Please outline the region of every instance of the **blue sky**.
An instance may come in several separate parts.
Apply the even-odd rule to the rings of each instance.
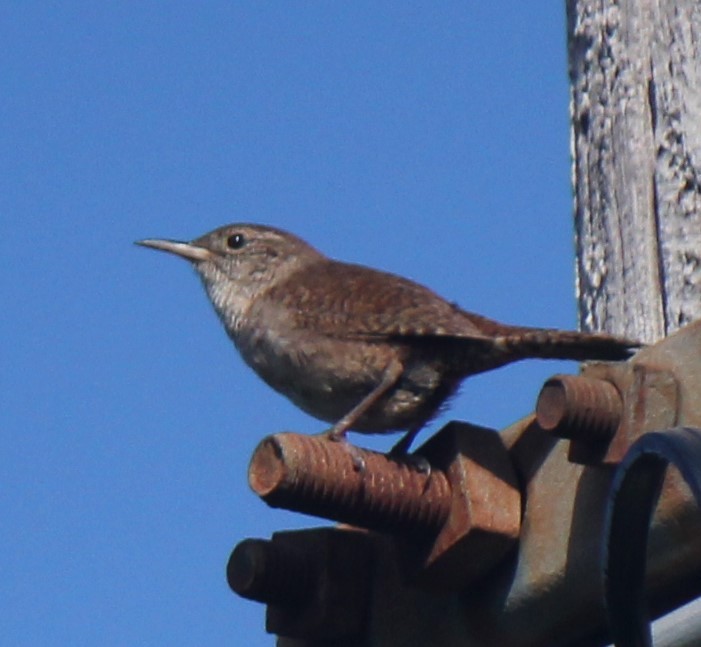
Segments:
[[[1,6],[0,201],[3,296],[0,375],[0,632],[6,645],[273,645],[264,631],[264,606],[239,599],[227,589],[224,573],[229,553],[238,540],[325,522],[266,508],[247,488],[248,458],[260,437],[279,430],[317,432],[324,428],[264,385],[244,366],[222,331],[195,276],[185,263],[131,244],[144,236],[190,239],[230,221],[260,222],[290,229],[332,256],[408,275],[471,310],[513,323],[573,328],[576,324],[568,134],[565,18],[562,3],[482,2],[141,2],[26,2]],[[449,412],[421,438],[453,417],[499,428],[530,412],[542,381],[563,365],[531,362],[469,380]],[[388,449],[397,437],[354,437],[357,442]]]

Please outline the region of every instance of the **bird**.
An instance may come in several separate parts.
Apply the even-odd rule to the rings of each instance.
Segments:
[[[198,274],[218,316],[244,361],[270,386],[307,413],[332,425],[326,432],[330,440],[345,441],[348,431],[372,434],[405,432],[389,453],[406,455],[417,433],[445,408],[465,378],[527,358],[619,361],[629,358],[639,348],[639,343],[607,334],[508,325],[467,311],[424,286],[402,276],[356,264],[331,259],[295,235],[275,227],[244,223],[222,226],[189,242],[152,238],[136,241],[137,245],[166,252],[187,260]]]

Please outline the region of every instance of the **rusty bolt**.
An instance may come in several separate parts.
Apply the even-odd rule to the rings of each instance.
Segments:
[[[315,574],[314,561],[310,555],[298,550],[293,550],[284,543],[252,538],[241,541],[234,549],[227,565],[227,580],[232,590],[243,597],[261,602],[278,603],[293,601],[300,602],[306,598],[312,588]]]
[[[395,460],[383,454],[357,448],[351,449],[342,442],[334,442],[322,437],[285,433],[280,433],[264,439],[255,450],[249,469],[249,482],[253,490],[271,507],[280,507],[368,528],[395,531],[401,530],[430,531],[440,527],[448,517],[451,503],[451,490],[445,474],[435,471],[422,471],[408,460]],[[364,462],[364,469],[358,470],[354,464],[353,453],[357,453]]]
[[[232,553],[227,568],[227,580],[234,591],[244,597],[268,603],[266,615],[266,628],[268,632],[291,638],[330,641],[359,637],[366,631],[371,587],[372,554],[367,533],[348,529],[328,528],[315,528],[306,530],[275,532],[270,540],[247,539],[238,544]]]
[[[371,451],[348,447],[325,438],[283,433],[265,438],[254,452],[249,469],[249,482],[253,490],[270,505],[324,517],[374,530],[386,531],[393,535],[403,566],[410,576],[424,584],[446,588],[461,588],[493,566],[517,540],[520,528],[521,501],[509,455],[496,432],[464,423],[450,423],[416,452],[431,464],[431,471],[421,471],[412,458],[396,459]],[[354,464],[354,454],[363,460],[365,467],[359,471]]]
[[[546,381],[539,395],[536,406],[536,419],[541,428],[558,437],[573,440],[604,442],[609,440],[616,431],[621,421],[623,406],[621,397],[616,387],[609,381],[573,375],[557,375]]]

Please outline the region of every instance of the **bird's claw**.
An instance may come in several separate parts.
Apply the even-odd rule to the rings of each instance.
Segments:
[[[334,428],[330,428],[325,434],[325,435],[329,441],[342,443],[343,446],[349,454],[351,458],[354,471],[361,473],[364,473],[366,469],[366,463],[359,450],[356,446],[349,442],[345,435],[345,430],[340,431]]]
[[[430,477],[432,469],[429,461],[424,457],[420,455],[416,454],[408,454],[405,458],[409,464],[410,464],[420,473],[424,474],[428,477]]]

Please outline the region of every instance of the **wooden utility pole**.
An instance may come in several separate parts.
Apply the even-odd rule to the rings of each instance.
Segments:
[[[567,12],[571,99],[570,103],[577,256],[577,291],[581,329],[606,330],[652,343],[701,317],[701,3],[694,0],[567,0]],[[701,604],[698,599],[666,625],[661,623],[655,635],[655,645],[684,644],[701,626]],[[682,637],[672,636],[683,624]]]
[[[571,101],[570,105],[577,246],[577,287],[581,328],[587,330],[608,330],[651,343],[701,316],[701,4],[696,0],[567,0]]]

